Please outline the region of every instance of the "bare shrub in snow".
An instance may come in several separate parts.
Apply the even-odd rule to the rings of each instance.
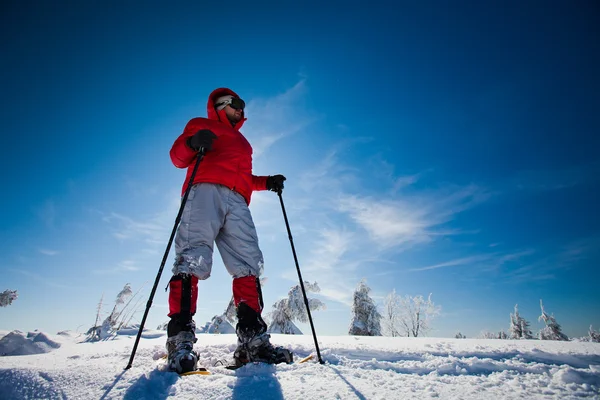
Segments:
[[[97,307],[96,320],[94,326],[87,331],[88,341],[95,341],[108,338],[122,328],[127,328],[136,312],[139,310],[140,300],[133,304],[132,303],[139,293],[139,289],[133,296],[130,284],[126,284],[116,297],[114,306],[111,312],[100,325],[98,323],[101,317],[103,302],[103,295]]]

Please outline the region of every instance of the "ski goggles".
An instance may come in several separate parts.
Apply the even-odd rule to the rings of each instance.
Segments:
[[[215,107],[219,107],[223,105],[228,105],[232,108],[236,110],[241,110],[243,111],[245,107],[245,103],[243,99],[233,97],[233,98],[217,104],[215,104]]]

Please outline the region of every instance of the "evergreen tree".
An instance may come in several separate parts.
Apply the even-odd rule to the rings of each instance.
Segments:
[[[509,335],[510,339],[532,339],[533,337],[532,333],[529,327],[530,325],[528,321],[521,317],[518,311],[518,304],[515,304],[514,314],[510,313],[511,322],[509,330]]]
[[[568,337],[561,331],[561,327],[556,321],[553,315],[548,315],[545,311],[543,305],[542,300],[540,300],[540,304],[542,315],[537,319],[544,322],[546,326],[540,330],[539,335],[539,340],[548,340],[569,341]]]
[[[600,343],[600,332],[593,329],[592,325],[590,325],[588,335],[589,333],[589,341],[591,342]]]
[[[510,314],[510,320],[509,335],[510,339],[519,339],[522,337],[522,333],[520,320],[520,316],[518,312],[518,306],[516,303],[514,310],[515,310],[513,315],[513,313]]]
[[[353,315],[349,331],[349,335],[376,336],[381,336],[381,316],[376,307],[375,303],[369,295],[371,289],[366,285],[366,281],[363,279],[355,289],[352,310]]]

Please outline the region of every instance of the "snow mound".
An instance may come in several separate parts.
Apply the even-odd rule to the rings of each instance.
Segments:
[[[10,356],[27,355],[47,353],[62,346],[51,339],[45,334],[41,332],[29,332],[25,334],[17,330],[15,330],[4,336],[0,341],[0,356]]]

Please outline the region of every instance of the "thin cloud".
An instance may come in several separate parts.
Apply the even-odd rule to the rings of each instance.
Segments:
[[[55,223],[56,217],[57,215],[56,206],[53,200],[46,200],[42,206],[35,210],[37,215],[44,223],[48,227],[53,227]]]
[[[331,300],[347,305],[351,304],[353,290],[354,284],[350,283],[352,276],[351,271],[356,267],[347,261],[348,254],[355,249],[356,238],[354,233],[344,230],[339,230],[328,228],[319,231],[310,254],[307,262],[303,263],[302,270],[310,275],[312,281],[317,281],[321,289],[320,295]],[[290,271],[283,277],[292,280],[297,280],[297,277]]]
[[[173,229],[174,220],[180,206],[179,191],[174,189],[167,192],[165,207],[159,207],[160,211],[152,215],[147,216],[142,219],[129,217],[116,212],[102,213],[101,211],[102,219],[109,227],[112,232],[112,236],[122,241],[142,241],[145,247],[133,246],[135,250],[134,254],[129,254],[127,259],[117,262],[114,266],[98,269],[94,271],[97,274],[109,274],[127,272],[138,271],[144,268],[139,263],[163,252],[167,242],[169,233]]]
[[[295,85],[283,93],[274,97],[266,99],[253,99],[249,100],[245,111],[248,117],[244,127],[244,133],[253,145],[254,158],[259,157],[279,140],[296,133],[315,121],[316,117],[312,116],[303,105],[307,91],[306,82],[303,78]]]
[[[410,271],[423,271],[456,266],[467,265],[484,261],[488,260],[494,256],[490,254],[483,254],[481,255],[476,255],[455,259],[448,261],[424,267],[418,268],[410,269]]]
[[[166,211],[162,211],[144,218],[143,220],[138,220],[121,214],[116,212],[112,212],[103,215],[102,220],[111,226],[113,231],[113,236],[121,240],[137,240],[142,239],[152,245],[164,244],[167,237],[166,232],[170,232],[172,228],[180,203],[179,196],[173,196],[170,201]]]
[[[138,265],[138,261],[129,259],[128,260],[124,260],[120,262],[114,267],[102,269],[96,269],[92,272],[99,275],[114,274],[125,272],[134,272],[143,269]]]
[[[600,171],[600,162],[595,162],[589,164],[572,166],[560,169],[534,170],[520,171],[514,178],[508,182],[509,189],[516,189],[522,191],[542,192],[566,189],[579,185],[592,182],[597,182]]]
[[[538,280],[547,280],[556,279],[558,273],[563,273],[576,267],[582,262],[596,256],[600,251],[600,239],[599,235],[575,240],[568,243],[561,247],[556,252],[551,252],[545,257],[534,260],[514,269],[508,270],[506,273],[507,281],[515,283],[520,283]]]
[[[424,271],[450,267],[465,266],[477,266],[479,270],[485,273],[489,273],[490,270],[496,270],[505,264],[513,261],[520,260],[535,253],[535,250],[531,249],[527,249],[508,253],[499,253],[477,254],[464,257],[458,258],[428,266],[410,269],[409,271]]]
[[[38,251],[42,254],[49,256],[51,256],[58,255],[59,253],[58,251],[47,249],[38,249]]]
[[[57,283],[48,278],[36,273],[23,269],[8,269],[8,271],[24,275],[44,285],[56,288],[65,289],[69,289],[69,286],[63,284]]]
[[[384,248],[396,247],[403,248],[432,241],[437,236],[463,233],[457,229],[442,228],[442,225],[452,220],[456,214],[466,210],[483,201],[487,198],[484,190],[474,185],[466,187],[449,187],[443,190],[415,195],[404,195],[386,199],[368,196],[348,195],[342,195],[339,200],[338,211],[348,214],[356,223],[367,231],[371,240],[377,245]]]

